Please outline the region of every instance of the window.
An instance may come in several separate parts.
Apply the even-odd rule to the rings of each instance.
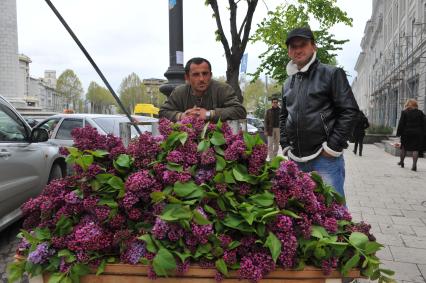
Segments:
[[[29,133],[27,133],[25,126],[11,110],[5,106],[0,104],[0,142],[21,142],[25,140]]]
[[[83,127],[83,120],[81,119],[64,119],[60,125],[60,126],[56,135],[56,139],[70,140],[72,139],[71,132],[74,129]]]

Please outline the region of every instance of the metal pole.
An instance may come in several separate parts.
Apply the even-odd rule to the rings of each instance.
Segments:
[[[183,6],[183,0],[169,0],[169,64],[170,64],[168,69],[164,75],[168,80],[168,82],[160,87],[160,90],[164,95],[169,96],[175,87],[185,83],[184,76],[185,72],[183,66],[183,12],[182,14]]]
[[[79,47],[91,64],[101,78],[108,89],[111,93],[122,110],[125,113],[129,120],[133,125],[137,132],[138,132],[140,136],[142,133],[138,126],[137,125],[133,123],[133,119],[123,105],[121,101],[103,74],[89,54],[79,40],[72,30],[58,11],[55,7],[51,2],[50,0],[45,0],[48,5],[52,10],[69,33]]]

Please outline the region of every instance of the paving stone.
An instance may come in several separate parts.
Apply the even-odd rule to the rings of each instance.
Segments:
[[[395,260],[395,261],[400,262],[411,263],[422,264],[426,264],[426,249],[413,248],[401,247],[393,246],[389,246],[392,254]]]
[[[377,241],[382,244],[384,245],[399,246],[405,246],[403,241],[401,237],[401,235],[388,234],[378,233],[374,233],[374,237],[375,236]]]
[[[411,218],[400,216],[391,216],[392,221],[396,224],[408,225],[413,226],[424,226],[424,223],[418,218]]]
[[[396,234],[410,235],[414,236],[416,235],[414,231],[411,226],[407,225],[391,224],[385,224],[379,223],[380,228],[383,234],[391,234],[398,235]]]
[[[388,246],[384,246],[381,250],[376,253],[376,256],[380,258],[382,260],[386,260],[393,261],[394,259],[390,250],[390,247]]]
[[[391,209],[375,208],[374,209],[373,208],[374,214],[379,215],[396,216],[402,216],[411,217],[404,214],[403,213],[400,209]]]
[[[425,282],[423,277],[421,273],[416,264],[399,262],[393,261],[388,261],[384,260],[382,261],[384,268],[389,269],[395,271],[395,275],[392,277],[398,282],[406,281],[411,282],[416,282],[422,283],[420,282]]]
[[[414,226],[412,228],[415,232],[417,237],[418,236],[426,237],[426,227],[418,227]]]
[[[403,235],[401,235],[401,237],[406,247],[415,248],[426,249],[426,238],[424,237],[418,237]],[[426,253],[426,250],[425,251]]]
[[[395,222],[393,222],[391,217],[387,215],[380,215],[364,213],[362,211],[362,217],[365,222],[370,223],[385,223],[392,224]]]

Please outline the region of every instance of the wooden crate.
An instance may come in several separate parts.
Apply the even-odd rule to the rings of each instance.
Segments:
[[[177,276],[165,278],[160,277],[155,280],[151,280],[147,277],[148,271],[148,267],[144,265],[114,264],[110,264],[105,267],[105,272],[99,276],[93,274],[89,274],[81,277],[80,283],[216,283],[215,278],[216,269],[210,268],[202,268],[198,266],[191,266],[184,276]],[[260,281],[262,283],[338,283],[342,282],[341,274],[337,271],[333,271],[330,275],[324,275],[321,269],[313,267],[306,267],[303,271],[287,270],[278,269],[268,274],[265,278]],[[246,280],[239,280],[238,272],[230,272],[229,276],[221,282],[228,283],[246,283],[250,281]],[[47,283],[49,278],[48,274],[30,279],[30,283]],[[359,270],[351,270],[347,277],[350,278],[361,278]]]

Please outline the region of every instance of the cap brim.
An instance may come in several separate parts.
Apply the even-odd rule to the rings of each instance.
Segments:
[[[291,40],[295,38],[301,38],[310,39],[312,40],[313,38],[309,36],[305,35],[297,35],[293,36],[289,38],[287,38],[285,43],[286,43],[287,46]]]

